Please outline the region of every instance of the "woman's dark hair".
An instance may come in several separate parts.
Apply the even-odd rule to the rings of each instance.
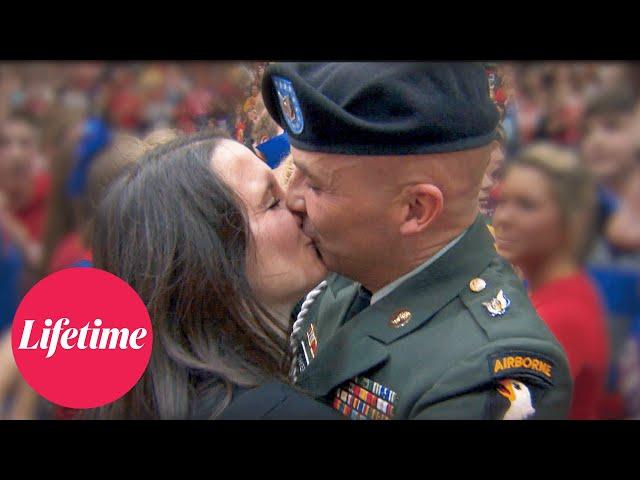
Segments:
[[[258,303],[246,277],[246,262],[253,257],[247,217],[241,199],[212,171],[212,159],[219,144],[226,134],[208,131],[176,139],[145,154],[112,186],[98,208],[93,239],[93,253],[95,265],[120,277],[130,284],[146,304],[153,324],[153,350],[148,368],[136,386],[119,400],[94,411],[88,418],[161,419],[214,418],[221,413],[231,400],[234,387],[253,387],[269,378],[286,379],[286,329]]]

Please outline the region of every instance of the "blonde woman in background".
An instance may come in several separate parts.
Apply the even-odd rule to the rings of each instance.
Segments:
[[[504,258],[520,269],[528,285],[530,297],[535,308],[567,353],[574,387],[570,419],[598,419],[606,393],[605,383],[609,360],[609,333],[600,299],[592,282],[583,269],[583,262],[586,255],[585,234],[590,228],[595,200],[595,188],[589,175],[573,152],[548,144],[539,144],[527,148],[507,166],[493,220],[497,250]]]

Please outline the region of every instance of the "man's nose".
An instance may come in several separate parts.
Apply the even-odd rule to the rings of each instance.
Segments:
[[[304,214],[306,211],[306,207],[303,193],[302,178],[302,174],[298,169],[294,169],[287,189],[286,198],[286,206],[291,212]]]

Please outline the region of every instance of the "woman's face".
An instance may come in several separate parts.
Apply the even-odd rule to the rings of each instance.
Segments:
[[[479,195],[479,203],[480,211],[485,215],[492,216],[494,207],[491,197],[491,192],[499,182],[501,170],[504,164],[505,156],[501,145],[496,141],[491,152],[489,165],[488,165],[483,178]]]
[[[546,175],[533,167],[525,166],[515,166],[510,168],[503,181],[493,220],[498,252],[508,261],[519,266],[531,264],[547,257],[563,248],[564,227]]]
[[[222,140],[220,145],[216,148],[212,164],[214,170],[244,201],[249,218],[249,222],[254,241],[255,250],[250,252],[247,275],[258,297],[265,305],[275,307],[282,305],[286,306],[297,301],[320,282],[327,274],[326,268],[320,259],[313,243],[301,230],[301,219],[290,212],[285,206],[284,193],[270,168],[256,157],[249,149],[238,143],[230,140]]]

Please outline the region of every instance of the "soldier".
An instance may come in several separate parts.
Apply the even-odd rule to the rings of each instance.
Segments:
[[[481,65],[466,63],[276,63],[267,68],[262,86],[265,105],[272,116],[288,133],[295,167],[287,195],[287,207],[301,216],[305,233],[312,238],[324,263],[333,273],[307,296],[295,320],[291,340],[293,353],[292,376],[296,383],[352,419],[564,419],[569,411],[572,387],[565,353],[533,308],[519,278],[496,253],[487,226],[478,211],[478,194],[498,122],[498,112],[490,99],[486,75]]]

